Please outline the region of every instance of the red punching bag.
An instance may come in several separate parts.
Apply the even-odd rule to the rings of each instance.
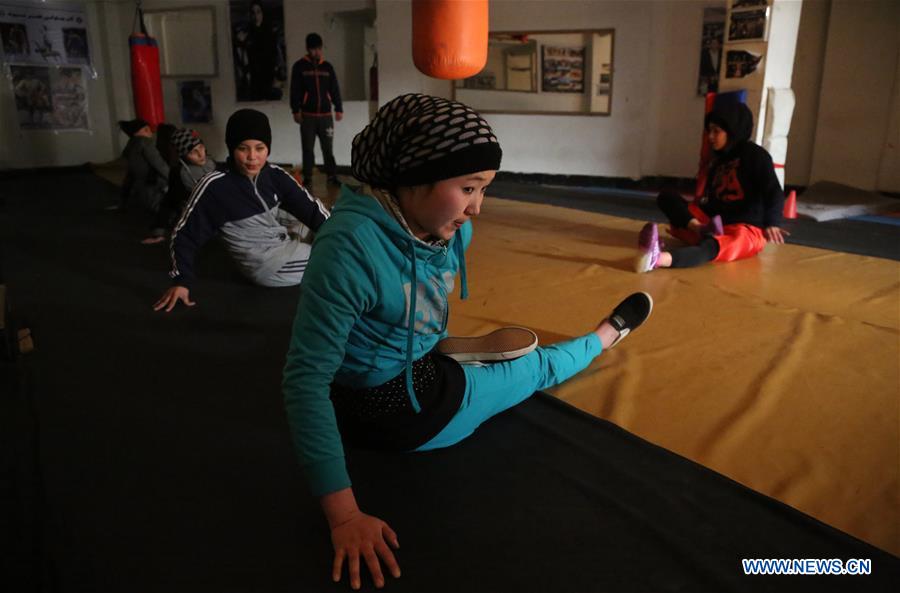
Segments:
[[[131,62],[132,83],[136,117],[145,120],[153,130],[164,121],[164,114],[159,59],[159,50],[156,40],[148,35],[144,22],[142,10],[138,6],[135,18],[140,21],[140,32],[133,32],[129,39]]]
[[[434,78],[447,79],[461,79],[475,75],[483,69],[487,61],[488,39],[488,0],[412,0],[412,39],[414,64],[423,73]]]

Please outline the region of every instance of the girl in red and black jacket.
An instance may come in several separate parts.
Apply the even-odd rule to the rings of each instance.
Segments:
[[[686,242],[689,246],[668,251],[662,251],[657,225],[649,222],[642,229],[639,240],[639,253],[635,263],[636,272],[647,272],[659,267],[694,267],[710,261],[727,262],[751,257],[762,251],[767,242],[782,244],[789,233],[780,228],[784,195],[776,175],[772,159],[766,150],[749,140],[753,126],[753,115],[743,102],[717,106],[706,118],[707,133],[714,155],[710,165],[706,193],[690,204],[674,191],[663,191],[656,201],[671,223],[670,234]]]

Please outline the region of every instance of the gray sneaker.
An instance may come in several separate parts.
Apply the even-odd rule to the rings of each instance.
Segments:
[[[511,326],[498,329],[484,336],[472,337],[452,337],[441,340],[437,346],[438,352],[451,358],[461,363],[480,362],[492,362],[510,360],[520,357],[534,350],[538,344],[538,339],[535,333],[527,328]]]

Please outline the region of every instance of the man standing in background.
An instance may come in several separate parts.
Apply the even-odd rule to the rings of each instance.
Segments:
[[[303,182],[307,187],[311,186],[313,168],[315,139],[318,137],[323,155],[325,172],[329,183],[339,184],[336,175],[336,165],[333,153],[334,120],[341,121],[343,114],[338,82],[333,66],[323,59],[323,41],[320,35],[311,32],[306,38],[307,55],[295,62],[292,69],[290,102],[294,120],[300,125],[302,153]]]

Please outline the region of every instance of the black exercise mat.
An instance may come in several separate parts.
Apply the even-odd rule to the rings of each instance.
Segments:
[[[0,182],[2,265],[15,317],[32,328],[37,350],[16,365],[27,380],[15,381],[17,421],[8,442],[34,443],[33,472],[23,468],[32,457],[15,459],[15,482],[33,502],[23,507],[36,517],[15,524],[32,527],[24,543],[42,548],[18,557],[29,559],[28,571],[36,580],[13,590],[149,592],[348,591],[349,586],[331,584],[329,533],[315,501],[307,494],[294,459],[281,400],[280,375],[299,289],[267,289],[249,286],[236,275],[221,249],[210,245],[198,266],[200,280],[192,295],[199,305],[164,315],[149,308],[166,284],[166,249],[139,245],[144,222],[137,216],[102,210],[114,201],[115,189],[90,175],[75,173]],[[387,591],[434,592],[743,591],[889,591],[900,581],[900,560],[723,477],[543,394],[486,423],[473,437],[451,449],[418,455],[352,451],[349,464],[362,509],[388,521],[399,534],[402,579],[388,579]],[[743,576],[740,558],[871,558],[872,576]],[[8,495],[4,517],[21,512],[20,496]]]

